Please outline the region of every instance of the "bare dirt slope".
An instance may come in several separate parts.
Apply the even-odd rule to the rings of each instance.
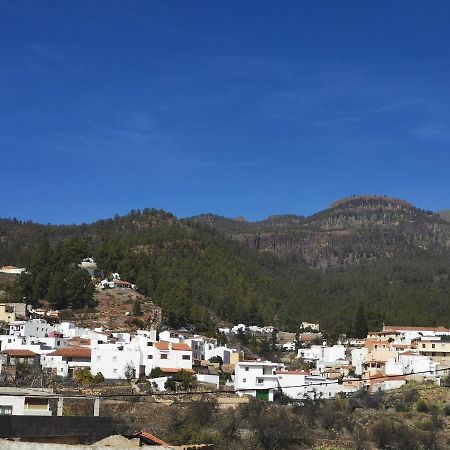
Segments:
[[[146,297],[133,290],[125,289],[110,289],[94,293],[94,298],[98,304],[93,312],[79,312],[75,315],[75,319],[78,325],[88,327],[97,327],[102,326],[109,329],[123,331],[130,331],[139,328],[143,328],[158,327],[161,322],[161,308],[153,303]],[[141,304],[142,315],[138,317],[133,317],[133,306],[136,300]]]

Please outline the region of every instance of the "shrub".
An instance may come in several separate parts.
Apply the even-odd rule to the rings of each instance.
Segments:
[[[374,424],[371,429],[371,433],[374,440],[379,448],[388,448],[402,450],[415,450],[420,448],[420,444],[418,440],[417,435],[412,429],[402,422],[396,422],[385,418]]]
[[[444,408],[444,413],[446,416],[450,416],[450,404],[447,404]]]
[[[92,384],[94,380],[94,378],[92,374],[90,369],[86,367],[87,368],[82,368],[77,370],[74,377],[76,382],[81,385],[85,385]]]
[[[425,413],[429,411],[429,408],[425,400],[421,399],[416,403],[416,408],[417,412],[420,412]]]
[[[180,370],[166,381],[164,386],[167,390],[172,391],[186,391],[190,390],[195,387],[195,377],[189,372],[185,370]]]
[[[418,393],[416,389],[411,389],[407,391],[406,391],[403,396],[403,402],[406,403],[413,403],[417,401],[418,399]]]
[[[93,377],[93,381],[95,384],[99,384],[104,383],[105,380],[103,374],[100,372],[99,372]]]
[[[149,377],[152,378],[157,378],[164,377],[165,375],[165,374],[160,367],[154,367],[151,371]]]

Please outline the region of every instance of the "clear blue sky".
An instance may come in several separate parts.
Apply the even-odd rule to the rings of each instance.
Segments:
[[[335,199],[355,193],[379,193],[404,198],[423,208],[438,210],[450,207],[450,1],[325,1],[303,2],[171,0],[151,1],[1,1],[0,6],[0,159],[1,189],[0,216],[56,223],[86,222],[143,207],[163,208],[181,217],[206,212],[257,219],[276,213],[310,214],[324,208]]]

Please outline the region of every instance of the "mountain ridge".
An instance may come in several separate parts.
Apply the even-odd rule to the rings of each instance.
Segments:
[[[185,220],[190,223],[215,229],[236,240],[249,248],[271,253],[283,258],[295,258],[311,267],[325,268],[331,266],[356,264],[363,260],[395,255],[399,255],[403,252],[422,249],[440,252],[450,251],[450,226],[442,217],[429,211],[418,209],[405,200],[382,196],[365,195],[348,197],[334,202],[326,209],[309,216],[284,215],[270,216],[264,220],[242,224],[223,217],[210,215],[196,216]]]
[[[217,319],[233,323],[270,324],[295,330],[300,320],[320,321],[329,332],[350,332],[354,313],[359,303],[365,304],[370,327],[377,329],[385,320],[407,325],[450,325],[450,224],[437,215],[388,198],[355,196],[311,216],[279,215],[257,222],[229,219],[209,214],[181,220],[166,211],[150,209],[134,210],[127,214],[89,224],[61,226],[36,224],[9,219],[0,219],[0,265],[12,264],[29,268],[31,272],[11,294],[19,302],[25,297],[38,305],[57,281],[64,284],[68,268],[86,256],[94,256],[102,276],[117,271],[126,279],[136,284],[140,292],[162,307],[167,323],[173,326],[192,324],[200,331],[212,330]]]

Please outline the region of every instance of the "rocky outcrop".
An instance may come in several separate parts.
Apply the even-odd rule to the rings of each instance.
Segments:
[[[285,259],[294,259],[305,263],[309,266],[322,268],[336,266],[356,264],[362,261],[420,251],[441,252],[450,252],[450,224],[438,215],[431,212],[418,209],[403,200],[379,196],[353,196],[335,202],[327,209],[309,217],[289,215],[281,216],[271,216],[264,221],[251,223],[246,221],[244,228],[231,219],[219,218],[208,216],[208,227],[218,229],[247,247],[263,252],[268,252]],[[215,222],[221,226],[215,228]]]

